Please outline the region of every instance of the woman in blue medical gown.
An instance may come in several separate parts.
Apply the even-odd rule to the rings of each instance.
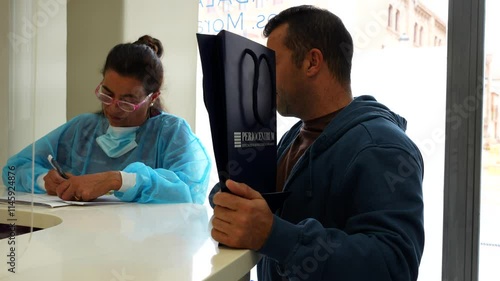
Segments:
[[[146,35],[132,43],[120,44],[111,49],[104,64],[102,81],[96,81],[95,96],[102,104],[102,112],[79,115],[35,142],[34,177],[32,179],[32,144],[8,159],[3,171],[2,180],[7,187],[9,167],[16,170],[16,190],[30,192],[33,180],[35,193],[46,193],[56,195],[65,200],[76,200],[89,201],[111,192],[123,201],[147,203],[168,203],[189,202],[201,204],[205,201],[211,165],[207,152],[200,141],[194,134],[185,120],[165,112],[162,108],[159,97],[163,79],[163,67],[160,59],[164,48],[159,40]],[[54,170],[47,159],[48,155],[52,155],[59,163],[62,169],[67,175],[67,180]]]

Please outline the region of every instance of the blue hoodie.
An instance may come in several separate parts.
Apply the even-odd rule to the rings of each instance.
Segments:
[[[362,96],[355,99],[335,117],[294,166],[284,186],[284,190],[293,192],[275,215],[270,236],[259,252],[264,255],[258,266],[258,281],[292,280],[393,281],[416,280],[424,244],[422,183],[424,170],[422,157],[418,149],[405,133],[406,121],[370,96]],[[298,121],[282,138],[278,147],[278,161],[293,142],[303,123]]]

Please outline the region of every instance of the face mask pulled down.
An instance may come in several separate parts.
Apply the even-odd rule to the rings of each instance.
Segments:
[[[117,158],[125,154],[135,148],[137,144],[135,140],[136,136],[136,132],[139,127],[117,127],[109,126],[109,127],[106,133],[96,138],[96,141],[101,148],[109,157],[113,158]]]

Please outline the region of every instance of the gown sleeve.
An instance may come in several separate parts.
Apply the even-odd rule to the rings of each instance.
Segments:
[[[45,188],[41,187],[37,182],[38,177],[53,169],[47,158],[49,153],[57,159],[57,149],[60,139],[64,132],[78,120],[78,117],[75,118],[64,124],[37,140],[34,144],[30,144],[18,153],[9,158],[2,170],[2,180],[5,186],[12,186],[12,182],[14,184],[17,191],[28,192],[32,192],[32,186],[34,186],[34,193],[46,193]],[[8,179],[9,171],[15,175],[14,183]]]

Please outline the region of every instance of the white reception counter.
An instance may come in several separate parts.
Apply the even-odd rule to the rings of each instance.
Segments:
[[[89,281],[101,281],[208,280],[243,280],[248,278],[247,274],[258,261],[259,255],[253,251],[232,249],[221,247],[210,237],[209,220],[212,214],[212,209],[193,204],[151,205],[129,203],[114,205],[86,206],[71,206],[55,208],[41,207],[33,207],[34,215],[31,215],[32,206],[15,204],[15,221],[9,215],[8,205],[4,202],[0,206],[0,224],[30,225],[33,217],[33,225],[45,229],[0,240],[0,280]],[[15,274],[10,271],[15,266]]]

